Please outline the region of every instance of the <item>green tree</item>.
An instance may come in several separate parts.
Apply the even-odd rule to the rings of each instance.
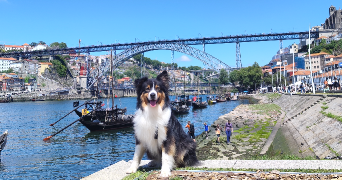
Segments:
[[[51,43],[50,46],[50,47],[54,47],[62,49],[64,48],[68,48],[67,47],[66,43],[62,42],[61,43],[57,42],[53,42],[55,43]]]
[[[47,44],[43,41],[39,41],[38,43],[43,45]]]
[[[39,44],[35,42],[33,42],[29,44],[31,45],[29,46],[35,46]]]
[[[267,85],[272,85],[272,75],[268,74],[266,75],[268,76],[263,77],[263,82]]]
[[[234,82],[239,82],[240,85],[246,88],[253,88],[253,89],[261,84],[262,80],[261,81],[262,71],[260,67],[256,61],[253,65],[245,68],[239,69],[241,70],[236,70],[230,73],[229,80],[231,82],[236,83]]]
[[[219,78],[219,82],[222,84],[227,84],[229,81],[228,74],[226,70],[225,69],[221,69],[220,71]]]
[[[230,73],[228,78],[231,83],[234,83],[239,81],[240,79],[240,71],[239,70],[235,70],[231,72]]]
[[[113,70],[113,75],[115,79],[122,79],[124,76],[124,74],[120,73],[118,72],[120,71],[115,70],[114,72]]]

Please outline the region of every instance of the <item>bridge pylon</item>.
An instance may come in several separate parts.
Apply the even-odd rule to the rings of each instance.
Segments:
[[[242,67],[241,58],[240,47],[240,43],[238,42],[236,42],[236,65],[237,69],[243,68]]]

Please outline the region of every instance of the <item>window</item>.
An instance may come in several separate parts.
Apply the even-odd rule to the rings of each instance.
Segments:
[[[319,66],[316,67],[319,69]]]
[[[316,69],[316,66],[313,67]]]

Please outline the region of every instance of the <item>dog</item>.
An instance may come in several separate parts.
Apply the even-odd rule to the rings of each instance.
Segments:
[[[180,123],[172,113],[170,105],[170,100],[168,95],[169,83],[169,77],[167,71],[164,71],[155,78],[157,79],[149,79],[146,77],[135,80],[134,84],[137,91],[137,110],[133,119],[136,143],[135,151],[132,164],[126,173],[133,173],[137,171],[141,160],[144,154],[147,153],[148,158],[152,160],[148,165],[151,166],[161,165],[161,177],[167,177],[171,175],[171,170],[175,167],[179,167],[192,166],[198,163],[196,152],[196,144],[184,131]]]

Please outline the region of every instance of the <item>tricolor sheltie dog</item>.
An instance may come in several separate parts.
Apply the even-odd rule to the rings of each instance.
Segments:
[[[173,167],[181,167],[195,165],[198,161],[196,155],[196,144],[184,131],[181,125],[171,112],[170,101],[168,94],[169,84],[169,77],[166,71],[164,71],[158,75],[156,79],[149,79],[146,77],[134,81],[137,92],[137,110],[134,119],[134,126],[136,142],[135,153],[134,152],[133,162],[127,172],[128,173],[132,173],[137,171],[141,160],[146,151],[148,158],[152,160],[148,165],[151,166],[161,165],[161,176],[164,177],[171,175],[171,171]]]

